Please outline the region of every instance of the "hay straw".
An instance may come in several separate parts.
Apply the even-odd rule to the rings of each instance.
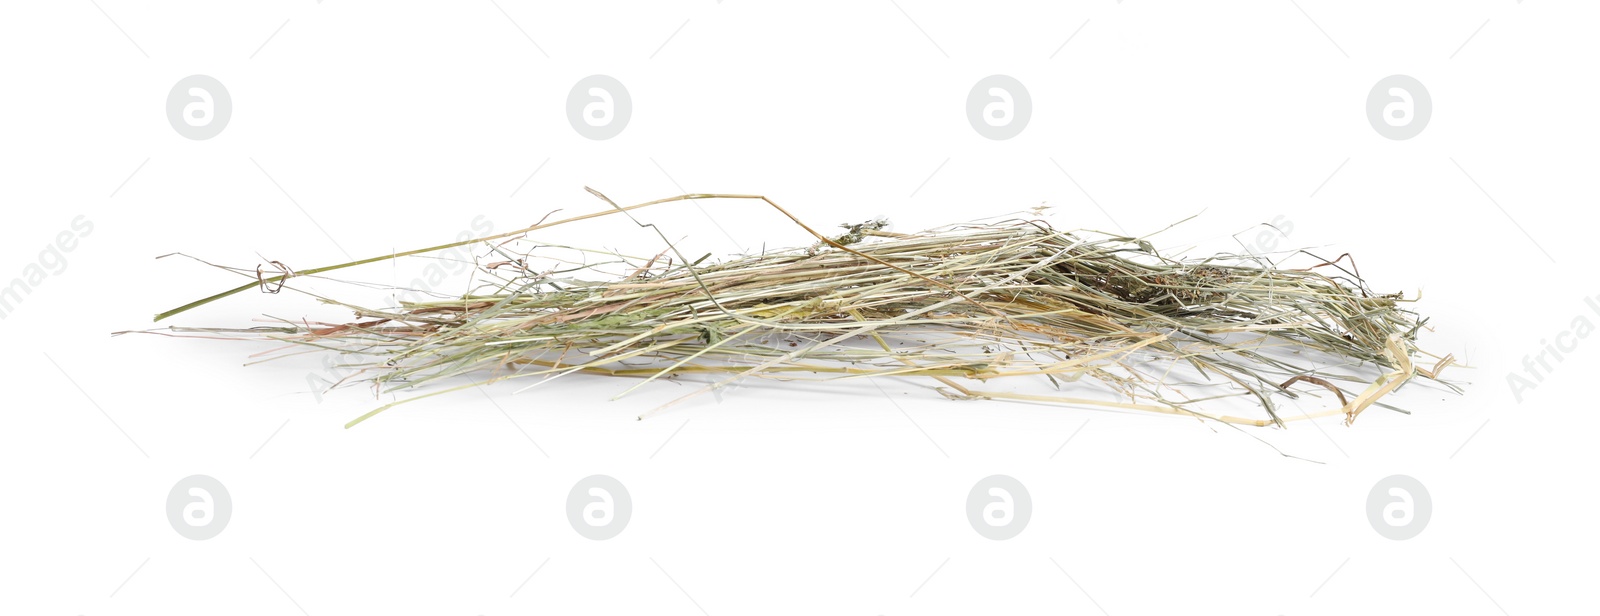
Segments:
[[[764,196],[692,194],[622,208],[591,189],[613,209],[484,238],[296,272],[278,264],[279,276],[227,267],[256,281],[158,315],[157,321],[251,288],[293,288],[291,279],[476,243],[486,249],[477,272],[493,282],[462,296],[376,309],[320,298],[353,311],[358,319],[340,324],[279,320],[277,326],[239,329],[169,327],[167,334],[262,338],[369,359],[348,364],[381,391],[402,392],[465,376],[467,381],[384,405],[349,422],[348,428],[400,403],[479,385],[473,376],[485,372],[489,382],[530,379],[534,385],[575,373],[640,379],[617,398],[661,378],[709,378],[698,390],[640,415],[641,419],[685,400],[751,378],[807,382],[889,377],[927,380],[948,398],[1011,400],[1183,415],[1240,425],[1285,427],[1289,421],[1339,414],[1348,422],[1417,375],[1433,381],[1453,357],[1424,354],[1413,344],[1425,321],[1405,308],[1401,294],[1375,294],[1342,258],[1288,270],[1253,255],[1222,255],[1196,260],[1164,257],[1145,239],[1060,230],[1033,218],[960,224],[909,234],[887,233],[880,221],[849,225],[840,237],[822,235]],[[710,263],[687,259],[662,235],[666,250],[649,258],[572,248],[603,262],[579,263],[541,256],[560,246],[530,238],[531,232],[581,220],[677,201],[720,198],[763,201],[818,239],[817,244]],[[1337,395],[1339,405],[1290,417],[1279,413],[1280,401],[1320,390]],[[1230,398],[1249,401],[1265,416],[1247,417],[1215,413],[1205,407],[1228,405]],[[995,385],[1025,379],[1048,381],[1059,393],[1033,394]],[[1417,355],[1436,359],[1432,370],[1417,366]]]

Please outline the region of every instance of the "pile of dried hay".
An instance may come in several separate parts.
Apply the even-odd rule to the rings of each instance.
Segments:
[[[747,195],[685,195],[623,208],[591,189],[613,209],[485,238],[269,277],[257,270],[228,269],[257,281],[156,316],[159,320],[250,288],[283,289],[293,278],[471,244],[484,247],[477,274],[490,282],[463,296],[376,309],[322,299],[352,309],[358,318],[345,324],[280,321],[281,326],[240,329],[170,328],[167,332],[277,340],[347,354],[363,380],[392,392],[481,372],[491,381],[553,378],[577,372],[643,379],[623,394],[657,379],[709,374],[710,382],[679,401],[750,377],[792,381],[893,377],[931,379],[940,393],[956,399],[1005,399],[1169,413],[1258,426],[1339,413],[1348,421],[1416,375],[1433,380],[1452,357],[1436,357],[1432,370],[1417,366],[1414,340],[1425,321],[1404,308],[1401,294],[1374,294],[1352,269],[1323,259],[1304,269],[1282,269],[1254,255],[1221,255],[1196,261],[1163,257],[1145,239],[1060,231],[1034,218],[958,225],[909,234],[887,233],[880,221],[845,226],[847,234],[829,239],[762,196]],[[548,259],[535,252],[556,246],[530,238],[528,233],[572,222],[671,202],[715,198],[763,200],[819,240],[813,245],[708,263],[687,260],[673,247],[648,259],[585,249],[605,256],[598,264]],[[1277,405],[1299,383],[1335,393],[1340,404],[1319,412],[1282,416]],[[1252,401],[1265,415],[1255,418],[1209,413],[1203,407],[1231,397]],[[1056,392],[1031,394],[991,387],[998,380],[1047,379]],[[475,386],[470,381],[380,407],[346,424],[351,426],[401,402]]]

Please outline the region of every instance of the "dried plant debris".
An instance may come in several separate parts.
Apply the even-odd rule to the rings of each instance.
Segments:
[[[270,340],[343,355],[354,374],[340,385],[366,381],[385,393],[440,385],[368,412],[349,426],[406,401],[498,381],[540,382],[576,373],[638,379],[616,398],[663,378],[703,380],[703,387],[641,415],[641,419],[688,398],[750,378],[808,382],[890,377],[923,380],[948,398],[1011,400],[1183,415],[1233,424],[1263,426],[1340,413],[1349,422],[1414,377],[1435,381],[1453,357],[1424,354],[1414,343],[1426,320],[1406,309],[1402,295],[1370,291],[1347,256],[1291,270],[1250,254],[1184,259],[1163,256],[1146,239],[1056,229],[1034,216],[948,226],[910,234],[888,233],[884,220],[842,225],[847,233],[833,237],[818,233],[763,196],[696,194],[621,208],[593,190],[611,209],[484,238],[296,272],[278,263],[269,270],[228,268],[253,282],[156,316],[161,319],[251,288],[295,290],[295,279],[368,263],[476,245],[478,286],[469,293],[379,309],[318,298],[353,310],[356,319],[341,323],[277,320],[274,326],[233,329],[173,327],[153,333]],[[666,251],[645,257],[554,245],[535,232],[573,222],[678,201],[715,198],[759,200],[819,240],[812,246],[740,256],[729,260],[687,259],[661,235]],[[1282,402],[1304,395],[1327,401],[1321,411],[1280,413]],[[1005,384],[1024,380],[1045,384],[1033,394]],[[1232,407],[1257,409],[1242,416],[1217,412]],[[583,260],[551,255],[577,252]]]

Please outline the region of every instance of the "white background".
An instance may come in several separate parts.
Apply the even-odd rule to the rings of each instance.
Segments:
[[[0,284],[18,276],[81,213],[94,230],[0,325],[8,387],[0,436],[0,600],[6,613],[155,614],[922,613],[1535,614],[1586,611],[1596,573],[1593,376],[1600,367],[1600,339],[1583,338],[1536,388],[1515,399],[1506,377],[1585,317],[1600,285],[1586,261],[1594,235],[1596,6],[1577,2],[1334,2],[850,3],[666,2],[636,3],[97,2],[12,3],[0,9],[4,123],[0,123]],[[1055,226],[1148,233],[1194,213],[1202,216],[1161,236],[1163,247],[1237,251],[1231,235],[1282,215],[1293,227],[1283,244],[1351,254],[1378,290],[1423,292],[1424,347],[1471,365],[1448,373],[1467,393],[1409,386],[1395,398],[1411,416],[1373,408],[1349,429],[1334,419],[1242,433],[1189,420],[1056,407],[946,401],[915,382],[826,387],[750,386],[637,423],[634,415],[688,389],[666,382],[610,403],[630,382],[574,377],[514,396],[510,384],[407,404],[348,431],[341,424],[378,404],[363,388],[308,394],[315,356],[243,367],[258,345],[107,334],[150,326],[150,316],[238,281],[191,261],[152,258],[175,251],[245,268],[273,258],[300,269],[448,241],[482,215],[500,231],[599,208],[585,184],[627,205],[688,191],[765,193],[819,228],[883,213],[904,231],[1050,205]],[[807,242],[790,224],[746,202],[666,205],[646,217],[720,255],[746,249]],[[592,473],[615,476],[633,495],[633,520],[614,540],[580,538],[565,518],[566,491]],[[981,538],[964,516],[967,490],[992,473],[1017,477],[1035,502],[1029,527],[1008,542]],[[194,473],[217,477],[233,497],[233,517],[217,538],[194,542],[175,533],[164,513],[168,489]],[[633,120],[614,140],[585,140],[565,119],[568,89],[591,73],[618,78],[633,97]],[[1411,541],[1383,539],[1365,518],[1368,489],[1393,473],[1418,478],[1433,496],[1432,522]],[[1032,93],[1033,119],[1016,139],[979,137],[964,114],[968,89],[989,74],[1013,75]],[[164,116],[168,89],[193,73],[216,77],[233,97],[232,121],[209,141],[181,138]],[[1417,77],[1434,99],[1431,123],[1411,140],[1383,139],[1365,118],[1367,91],[1393,73]],[[302,296],[249,293],[177,317],[172,325],[235,326],[264,313],[292,317],[322,310]],[[608,217],[561,231],[551,241],[660,248]],[[377,264],[351,277],[403,284],[394,267]],[[1250,435],[1311,461],[1282,458]]]

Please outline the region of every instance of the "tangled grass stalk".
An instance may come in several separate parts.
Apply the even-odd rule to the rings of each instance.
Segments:
[[[1253,255],[1220,255],[1198,260],[1163,257],[1146,239],[1060,231],[1033,217],[960,224],[908,234],[886,232],[881,221],[845,226],[848,232],[832,238],[817,232],[765,197],[750,195],[686,195],[623,208],[591,189],[613,209],[476,240],[485,250],[476,271],[488,283],[460,296],[374,309],[322,298],[353,311],[357,320],[343,323],[280,322],[277,326],[242,329],[168,328],[167,333],[267,339],[345,354],[364,380],[385,391],[407,391],[463,376],[468,380],[380,407],[346,424],[352,426],[399,403],[478,385],[478,373],[491,382],[531,378],[536,383],[575,373],[638,378],[620,397],[658,379],[704,376],[708,383],[692,393],[640,415],[641,419],[685,399],[747,379],[818,381],[892,377],[930,380],[938,392],[955,399],[1002,399],[1187,415],[1234,424],[1283,427],[1289,421],[1342,413],[1347,422],[1414,377],[1435,380],[1452,358],[1423,354],[1414,343],[1426,320],[1406,309],[1401,294],[1376,294],[1342,258],[1287,270]],[[530,232],[578,220],[701,197],[763,200],[819,240],[811,246],[746,255],[720,262],[689,261],[673,247],[648,258],[560,246],[532,239]],[[158,320],[258,285],[266,287],[355,265],[457,247],[458,243],[273,277],[229,267],[258,281],[159,315]],[[1340,403],[1322,411],[1285,416],[1278,403],[1309,391],[1334,394]],[[1245,417],[1207,411],[1228,397],[1252,402],[1262,415]],[[993,384],[1027,379],[1047,381],[1054,391],[1028,394]],[[584,259],[549,257],[557,249],[584,255]],[[1431,370],[1415,364],[1422,355],[1436,360]]]

